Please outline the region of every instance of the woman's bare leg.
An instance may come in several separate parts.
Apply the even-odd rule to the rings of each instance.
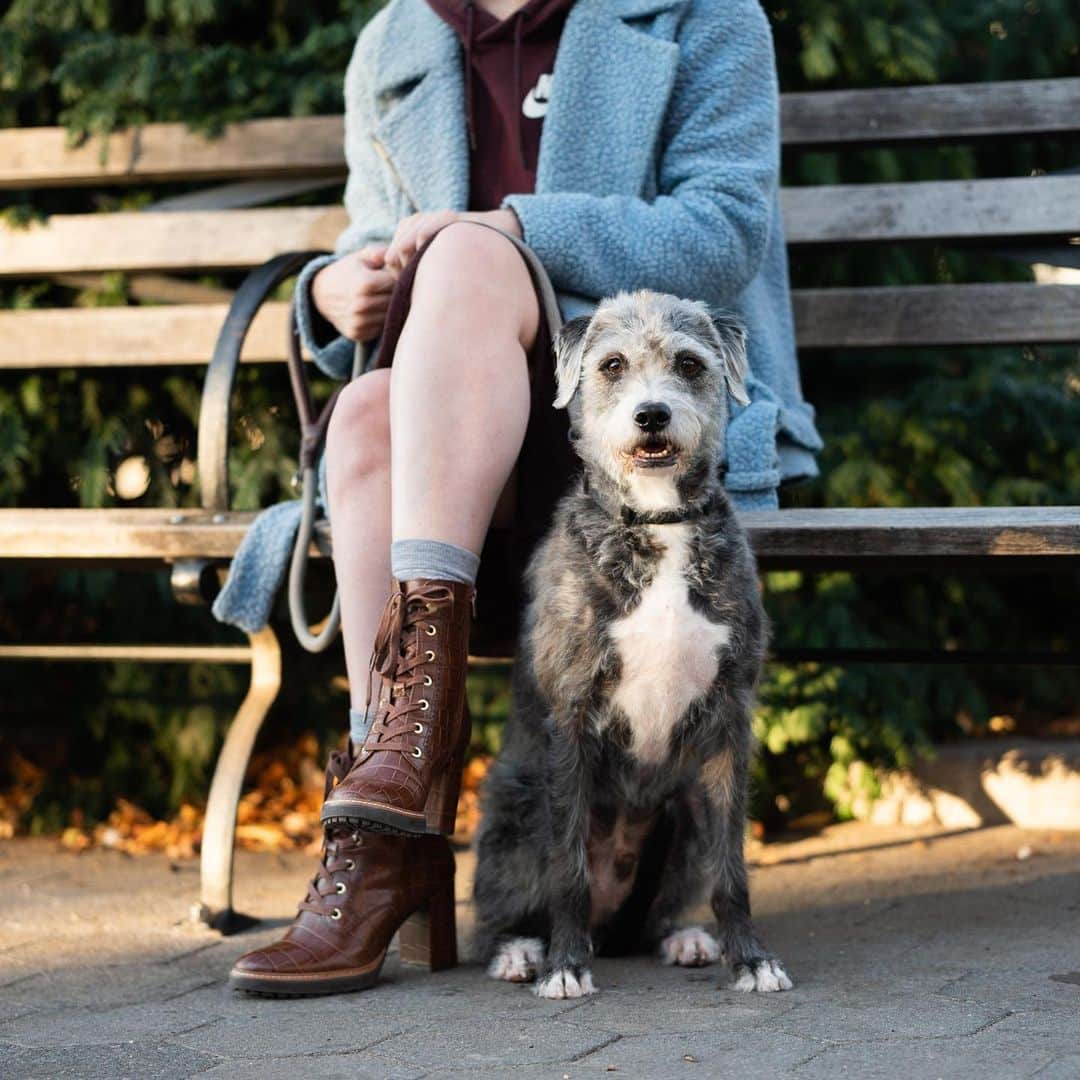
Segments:
[[[393,369],[369,372],[345,388],[335,409],[327,440],[327,482],[334,536],[334,562],[341,599],[343,637],[353,710],[364,710],[372,642],[390,586],[390,538],[434,539],[459,545],[479,554],[491,517],[521,447],[531,403],[525,357],[537,334],[539,314],[533,286],[524,262],[509,241],[487,228],[462,223],[445,228],[430,245],[417,269],[410,312],[395,351]]]
[[[425,251],[416,272],[409,315],[396,348],[392,370],[390,403],[393,539],[435,539],[480,553],[495,507],[519,453],[529,416],[530,394],[526,357],[538,331],[539,309],[527,267],[510,241],[487,227],[458,222],[443,229]]]
[[[365,374],[343,389],[333,414],[327,437],[327,484],[334,541],[334,563],[341,602],[342,628],[352,710],[361,711],[365,708],[369,664],[375,633],[390,585],[391,501],[390,494],[390,370],[382,369]]]

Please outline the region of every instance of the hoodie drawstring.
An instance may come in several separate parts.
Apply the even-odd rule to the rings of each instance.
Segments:
[[[467,127],[470,149],[474,152],[477,148],[473,100],[473,84],[474,80],[472,56],[474,41],[475,7],[473,0],[466,0],[466,26],[464,46],[464,57],[466,88],[466,113]]]
[[[524,16],[524,10],[520,10],[515,14],[513,68],[514,76],[516,128],[519,156],[522,167],[528,169],[522,123],[523,103],[521,61],[521,52]]]

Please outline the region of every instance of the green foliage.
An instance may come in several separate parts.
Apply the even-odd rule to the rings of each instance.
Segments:
[[[342,76],[358,31],[379,5],[377,0],[144,0],[12,0],[0,16],[0,126],[65,124],[74,142],[150,121],[178,121],[208,133],[235,119],[340,111]],[[816,353],[803,358],[804,383],[827,440],[820,481],[784,495],[792,504],[852,506],[1076,504],[1080,495],[1080,372],[1075,348]],[[875,793],[874,766],[908,763],[932,744],[1008,711],[1029,724],[1076,707],[1077,675],[1040,670],[772,664],[761,688],[757,813],[769,820],[828,802],[844,815]],[[159,813],[202,792],[222,731],[244,688],[242,670],[206,666],[32,665],[17,669],[19,693],[0,698],[0,735],[49,768],[49,784],[35,808],[35,829],[55,828],[75,806],[94,818],[120,793]],[[100,373],[38,370],[0,373],[0,506],[190,506],[198,500],[193,462],[200,373],[136,369]],[[1080,75],[1080,10],[1073,0],[799,0],[767,0],[785,90]],[[778,645],[990,649],[1062,649],[1080,597],[1074,577],[870,576],[768,574],[765,591]],[[4,569],[0,575],[0,636],[9,641],[236,641],[201,611],[177,607],[161,574]],[[805,184],[1022,175],[1078,165],[1076,140],[1010,140],[974,145],[791,154],[784,161],[786,183]],[[284,371],[242,369],[236,397],[231,475],[238,507],[257,507],[287,496],[296,458],[295,426]],[[1027,280],[1027,266],[961,251],[866,248],[796,257],[791,270],[799,286]],[[268,741],[314,728],[328,743],[339,737],[345,708],[340,651],[312,658],[284,640],[286,684],[266,735]],[[28,227],[48,213],[135,209],[172,190],[159,188],[10,193],[0,213],[7,224]],[[135,304],[129,280],[112,274],[83,287],[28,281],[0,285],[0,308]],[[484,669],[469,680],[477,748],[495,749],[509,703],[504,673]],[[119,482],[133,471],[146,490]],[[235,276],[205,282],[232,287]]]

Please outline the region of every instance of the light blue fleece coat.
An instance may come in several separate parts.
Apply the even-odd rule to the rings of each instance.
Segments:
[[[538,253],[559,293],[565,318],[588,312],[598,299],[623,289],[648,288],[703,300],[740,316],[748,329],[751,405],[735,412],[728,433],[728,486],[739,508],[774,508],[779,481],[817,474],[813,454],[821,445],[810,406],[802,399],[795,350],[779,199],[778,91],[770,29],[757,0],[577,0],[567,19],[556,56],[548,111],[544,119],[535,193],[505,199],[521,221],[525,241]],[[338,254],[390,240],[399,219],[413,212],[467,208],[469,183],[462,48],[454,31],[421,0],[393,0],[362,31],[346,78],[346,150],[350,171],[345,200],[351,223],[337,243]],[[323,260],[307,269],[298,287],[302,332],[320,367],[344,377],[352,363],[353,345],[343,338],[326,345],[315,340],[308,284]]]
[[[748,329],[751,403],[734,410],[727,433],[727,487],[738,509],[772,509],[780,481],[817,474],[813,453],[822,446],[799,384],[778,193],[778,91],[770,29],[757,0],[578,0],[569,13],[559,45],[542,134],[535,192],[506,198],[557,289],[564,318],[589,312],[598,298],[626,289],[647,288],[701,300],[739,315]],[[423,0],[392,0],[362,31],[346,76],[346,154],[350,170],[345,200],[351,223],[337,242],[337,256],[372,243],[388,243],[399,219],[418,211],[468,208],[469,185],[463,59],[458,36]],[[254,531],[233,564],[235,583],[214,606],[219,618],[251,629],[265,623],[273,595],[247,562],[266,562],[266,551],[284,549],[299,515],[282,513]],[[330,255],[306,266],[297,286],[298,316],[303,340],[322,370],[344,379],[352,367],[355,345],[345,339],[318,341],[309,283]],[[258,589],[240,586],[257,579]]]

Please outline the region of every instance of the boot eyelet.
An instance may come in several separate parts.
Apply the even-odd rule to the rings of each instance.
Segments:
[[[432,650],[427,650],[425,654],[426,658],[428,662],[434,662],[436,658],[436,653]]]
[[[422,749],[419,747],[415,747],[412,752],[412,756],[419,759],[423,756]]]
[[[435,636],[437,632],[437,629],[434,624],[429,624],[425,632],[430,636]]]
[[[341,919],[342,915],[341,909],[335,907],[330,914],[330,918],[336,921]]]
[[[414,732],[417,734],[421,734],[425,731],[423,725],[419,723],[414,723]]]
[[[336,891],[338,895],[345,895],[347,887],[344,883],[339,882],[336,886]]]
[[[430,707],[430,702],[426,699],[420,699],[419,706],[422,711],[427,711]]]
[[[345,864],[346,871],[352,871],[356,869],[356,864],[354,860],[348,859]]]
[[[428,675],[423,675],[423,685],[426,687],[433,685],[433,679]]]

